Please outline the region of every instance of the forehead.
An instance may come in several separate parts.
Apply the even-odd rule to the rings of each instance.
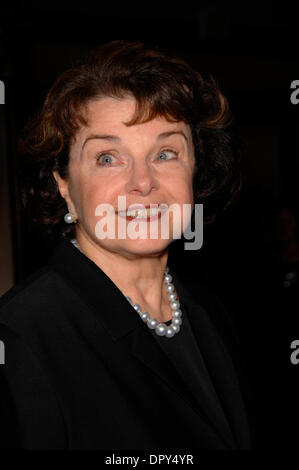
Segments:
[[[87,120],[87,126],[81,128],[77,134],[77,139],[83,138],[91,131],[97,131],[106,132],[110,134],[116,132],[120,135],[128,135],[142,132],[142,134],[154,135],[164,131],[183,130],[187,135],[190,134],[190,127],[182,121],[176,122],[168,121],[165,117],[159,116],[145,123],[138,123],[128,127],[125,123],[131,120],[134,114],[136,105],[136,101],[133,97],[117,98],[104,97],[100,99],[90,101],[86,106],[85,113]]]

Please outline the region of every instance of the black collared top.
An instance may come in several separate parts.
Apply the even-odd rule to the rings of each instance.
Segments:
[[[251,440],[242,389],[232,347],[234,335],[219,309],[207,310],[194,298],[172,265],[171,270],[185,316],[181,332],[164,345],[168,339],[155,337],[118,288],[102,270],[68,241],[63,240],[58,245],[45,266],[7,292],[0,300],[0,340],[5,344],[5,364],[0,365],[0,403],[1,427],[0,446],[7,448],[36,449],[197,449],[251,449]],[[198,284],[199,295],[205,295],[204,289]]]

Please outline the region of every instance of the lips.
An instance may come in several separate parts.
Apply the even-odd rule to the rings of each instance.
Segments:
[[[165,204],[152,204],[144,205],[140,204],[138,205],[130,205],[126,211],[119,211],[118,214],[121,217],[126,218],[129,220],[137,219],[135,220],[153,220],[157,218],[160,218],[163,213],[167,210],[168,206]]]

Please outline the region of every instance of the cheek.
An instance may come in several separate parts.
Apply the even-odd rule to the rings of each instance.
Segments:
[[[90,217],[91,216],[95,216],[95,212],[96,208],[99,204],[106,203],[110,203],[109,198],[106,191],[100,186],[102,185],[94,185],[87,188],[86,189],[83,197],[84,205],[84,210],[86,214]]]
[[[192,177],[186,174],[179,174],[174,177],[168,182],[168,186],[170,194],[172,194],[173,198],[177,200],[177,202],[182,203],[193,203],[193,192]]]
[[[89,178],[81,178],[77,186],[77,190],[75,194],[75,199],[77,202],[77,206],[80,212],[81,218],[86,222],[94,220],[96,207],[100,204],[104,202],[110,202],[106,200],[108,196],[104,185],[96,181]]]
[[[171,195],[170,202],[171,209],[170,214],[170,226],[173,227],[173,234],[174,238],[178,238],[186,228],[188,226],[194,206],[192,178],[192,174],[184,171],[185,172],[177,172],[168,182],[168,193]]]

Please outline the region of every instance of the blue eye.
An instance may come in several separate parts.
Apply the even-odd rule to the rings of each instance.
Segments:
[[[177,154],[178,153],[172,150],[165,150],[161,152],[158,157],[159,160],[167,160],[171,159],[176,158]],[[164,158],[159,158],[162,156]]]
[[[109,154],[101,154],[96,157],[97,161],[100,165],[107,166],[111,164],[112,162],[113,156],[112,156]]]

